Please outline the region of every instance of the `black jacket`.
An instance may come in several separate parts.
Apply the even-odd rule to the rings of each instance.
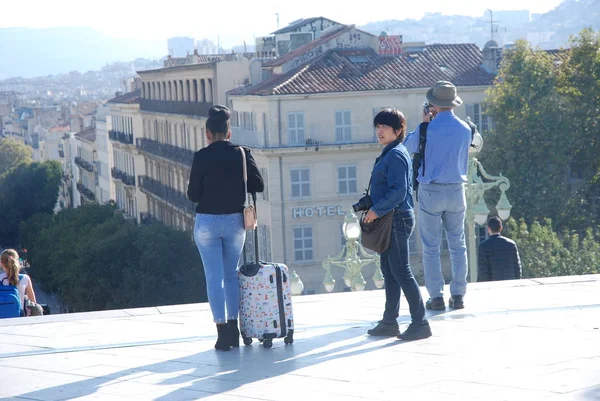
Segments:
[[[478,256],[478,281],[492,281],[522,279],[522,274],[521,263],[517,247],[514,241],[499,234],[491,236],[479,245]]]
[[[195,153],[191,170],[187,193],[190,200],[198,203],[195,212],[209,214],[230,214],[242,212],[245,200],[243,176],[242,154],[239,147],[228,141],[217,141]],[[263,192],[265,184],[249,149],[244,148],[246,156],[248,180],[247,185],[249,193]]]

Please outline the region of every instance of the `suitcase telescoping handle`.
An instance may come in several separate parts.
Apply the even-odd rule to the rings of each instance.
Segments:
[[[258,232],[258,225],[254,230],[253,229],[254,233],[255,261],[257,266],[261,263],[259,263],[260,257],[259,259]],[[253,203],[253,204],[257,218],[258,220],[257,209],[257,205],[256,201],[257,197],[255,192],[254,191],[251,195]]]

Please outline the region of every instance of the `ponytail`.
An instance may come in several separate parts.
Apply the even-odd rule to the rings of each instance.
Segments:
[[[18,259],[19,257],[17,252],[13,249],[6,249],[0,256],[0,262],[6,273],[9,284],[14,286],[18,285],[19,281],[20,263],[19,265]]]

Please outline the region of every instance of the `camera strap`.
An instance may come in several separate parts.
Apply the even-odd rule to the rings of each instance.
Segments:
[[[395,141],[391,143],[391,146],[387,147],[382,153],[379,157],[376,158],[374,165],[374,167],[381,161],[390,150],[394,148],[399,144],[402,142],[398,140],[395,140]],[[365,195],[369,195],[372,179],[372,173],[371,175],[367,189]]]

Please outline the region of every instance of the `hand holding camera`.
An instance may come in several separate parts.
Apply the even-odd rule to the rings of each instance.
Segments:
[[[436,114],[434,107],[435,106],[428,101],[423,102],[423,122],[431,122],[435,116]]]

